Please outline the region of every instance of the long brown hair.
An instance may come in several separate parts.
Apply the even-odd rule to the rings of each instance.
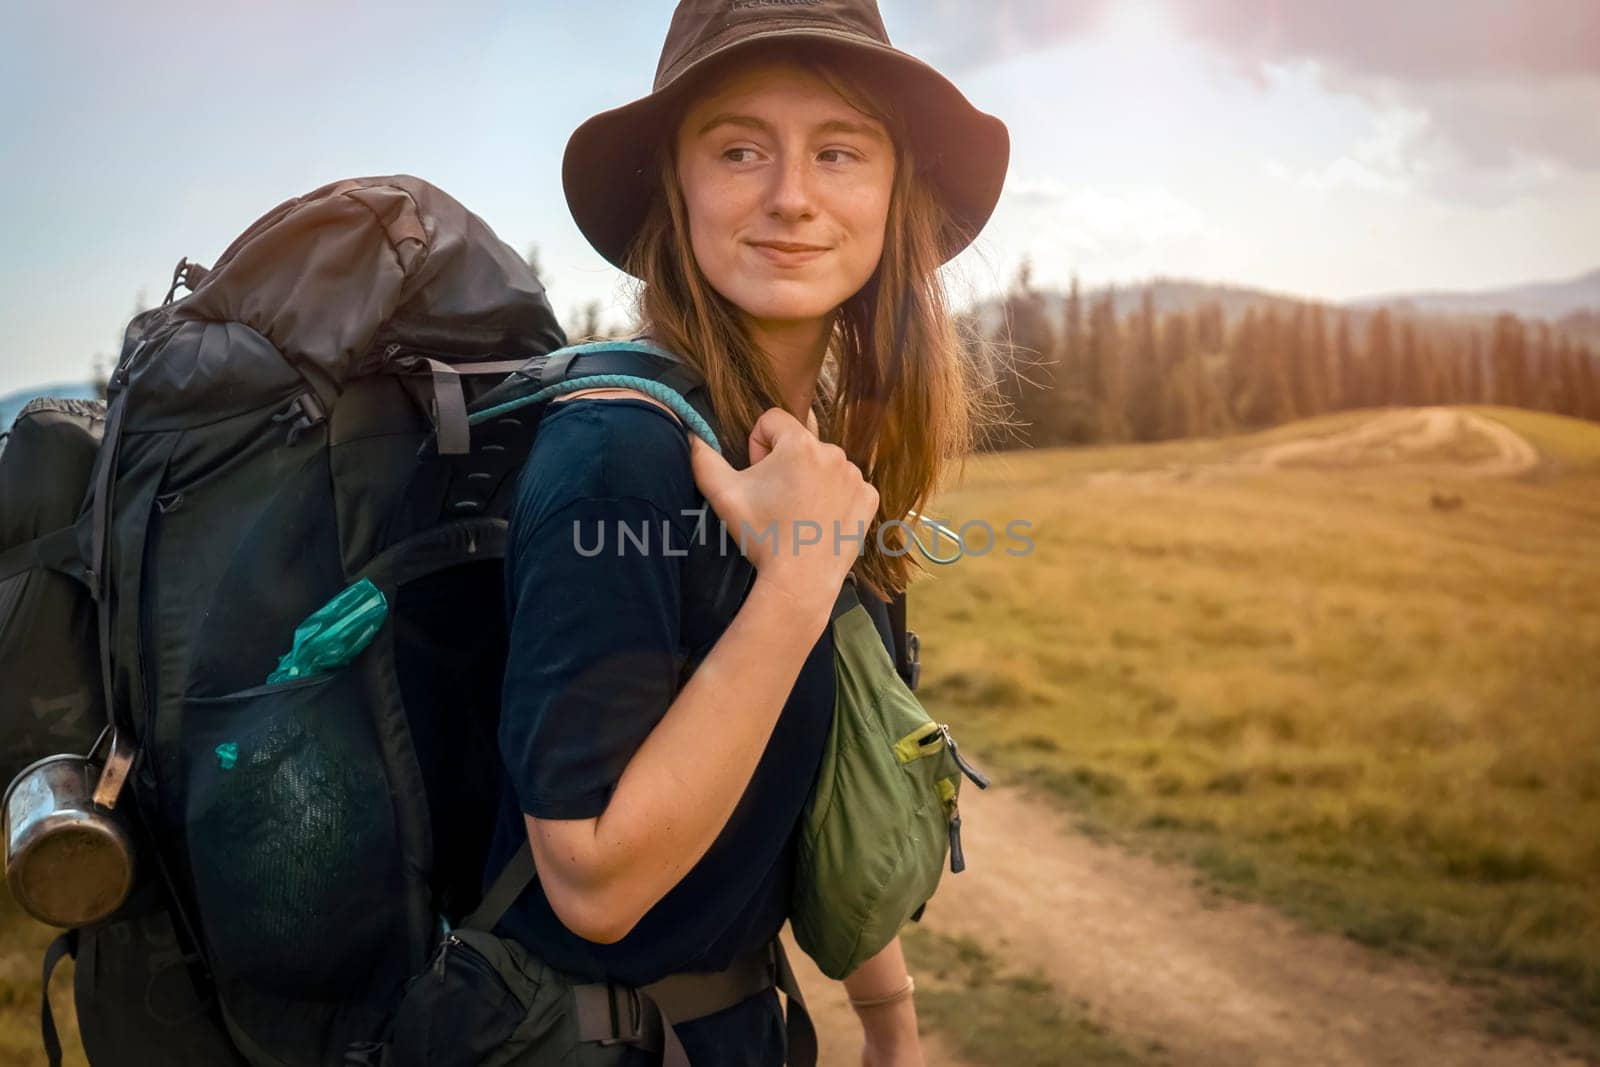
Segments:
[[[886,125],[896,146],[896,169],[881,260],[870,280],[839,309],[819,382],[816,411],[821,438],[840,445],[880,494],[879,510],[853,571],[880,597],[905,589],[918,565],[899,525],[878,526],[923,510],[954,462],[957,472],[996,404],[977,362],[964,357],[939,273],[947,218],[909,147],[911,140],[868,75],[814,54],[804,64],[826,80],[850,105]],[[628,271],[642,282],[636,308],[641,327],[703,374],[722,430],[725,453],[738,467],[747,463],[747,434],[763,410],[781,403],[782,394],[767,358],[749,337],[734,306],[714,290],[697,265],[690,243],[687,211],[669,133],[660,156],[661,181],[646,220],[628,254]]]

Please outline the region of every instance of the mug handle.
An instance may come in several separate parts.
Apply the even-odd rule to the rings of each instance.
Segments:
[[[114,725],[107,725],[86,757],[92,761],[96,753],[109,738],[109,748],[92,798],[95,805],[111,811],[115,808],[137,750],[122,743],[120,735]]]

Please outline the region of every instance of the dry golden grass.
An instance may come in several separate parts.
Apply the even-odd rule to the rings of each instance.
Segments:
[[[1229,440],[984,456],[969,464],[966,485],[943,496],[935,513],[947,520],[1031,521],[1033,554],[973,557],[916,586],[911,624],[924,635],[924,700],[1003,771],[1034,778],[1083,814],[1082,825],[1190,859],[1219,882],[1375,944],[1425,946],[1453,961],[1549,975],[1565,1009],[1600,1025],[1600,427],[1540,413],[1474,409],[1514,429],[1541,450],[1541,466],[1514,479],[1471,478],[1414,466],[1230,471],[1228,462],[1267,443],[1348,429],[1374,413],[1347,413]],[[1462,498],[1450,511],[1433,506],[1433,494]]]
[[[33,921],[18,910],[7,890],[0,886],[0,1062],[12,1067],[44,1067],[47,1063],[40,1039],[40,986],[43,952],[58,931]],[[76,1032],[76,1015],[72,1001],[72,960],[60,963],[52,980],[51,1000],[63,1046],[65,1067],[79,1067],[86,1063]]]

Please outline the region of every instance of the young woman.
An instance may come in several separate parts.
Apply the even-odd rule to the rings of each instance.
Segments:
[[[652,95],[586,122],[570,140],[564,168],[567,197],[579,225],[602,254],[640,279],[643,332],[706,378],[727,452],[720,456],[645,393],[596,389],[567,397],[546,415],[520,490],[507,565],[511,634],[500,743],[512,787],[490,861],[495,870],[527,839],[539,877],[496,928],[561,971],[643,987],[673,974],[717,972],[771,944],[787,916],[796,828],[829,732],[834,699],[829,614],[848,572],[881,596],[904,588],[912,566],[899,535],[874,536],[878,524],[923,506],[947,464],[969,450],[976,392],[945,307],[936,269],[968,243],[990,214],[1005,175],[1008,135],[931,68],[891,47],[873,0],[687,0],[677,7]],[[897,941],[843,982],[863,1024],[866,1064],[920,1064],[910,979]],[[783,1063],[786,1034],[776,992],[771,989],[675,1027],[693,1065]],[[718,615],[716,590],[754,567],[754,580],[732,619]],[[730,533],[731,557],[695,514],[708,504]],[[775,528],[776,539],[747,538],[738,556],[738,532]],[[820,528],[830,534],[809,545],[797,533]]]

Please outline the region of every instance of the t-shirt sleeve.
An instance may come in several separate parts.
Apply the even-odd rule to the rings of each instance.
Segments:
[[[501,753],[523,812],[539,818],[576,819],[601,815],[626,764],[674,700],[680,664],[684,556],[695,519],[682,513],[702,505],[693,482],[685,431],[667,414],[639,400],[579,400],[561,404],[546,415],[523,473],[511,517],[507,565],[508,653],[499,736]]]

